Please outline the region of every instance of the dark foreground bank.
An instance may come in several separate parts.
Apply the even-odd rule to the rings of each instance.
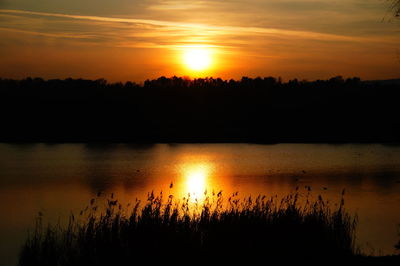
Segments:
[[[344,200],[339,204],[331,204],[320,198],[311,201],[310,195],[292,194],[282,199],[262,197],[241,199],[235,194],[227,198],[220,193],[207,196],[201,204],[189,198],[174,200],[172,196],[154,196],[151,192],[147,202],[141,208],[139,200],[134,205],[123,206],[112,197],[106,200],[100,197],[92,200],[87,208],[77,215],[71,215],[69,225],[43,227],[39,216],[36,228],[23,247],[20,256],[20,265],[60,265],[141,265],[146,264],[199,265],[212,264],[233,265],[237,264],[246,265],[296,262],[304,262],[321,265],[350,262],[359,265],[392,264],[399,263],[398,257],[392,256],[381,258],[373,258],[362,256],[355,246],[356,218],[351,216],[344,208]],[[103,211],[99,211],[103,202],[106,207]]]
[[[292,80],[287,82],[271,77],[251,79],[245,77],[237,81],[212,78],[190,80],[176,77],[168,78],[162,77],[155,80],[148,80],[141,85],[130,82],[122,83],[108,83],[104,80],[88,80],[76,79],[54,80],[33,79],[15,80],[0,79],[0,118],[2,122],[0,141],[5,142],[15,141],[42,142],[151,142],[253,142],[266,143],[289,142],[374,142],[387,143],[400,142],[400,123],[399,117],[400,80],[368,82],[364,82],[357,78],[344,79],[338,76],[327,80],[307,81]]]

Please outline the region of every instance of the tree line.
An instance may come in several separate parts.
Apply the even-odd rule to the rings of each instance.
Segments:
[[[339,76],[324,80],[309,81],[293,79],[286,82],[274,77],[256,78],[243,77],[239,80],[224,80],[220,78],[207,78],[191,79],[174,76],[170,78],[162,77],[139,84],[132,82],[118,83],[110,83],[103,79],[94,80],[74,79],[58,79],[46,80],[39,78],[28,78],[20,80],[0,79],[0,98],[3,129],[0,133],[0,141],[120,141],[145,142],[333,142],[399,142],[400,128],[398,120],[400,88],[399,81],[362,81],[357,77],[345,79]]]

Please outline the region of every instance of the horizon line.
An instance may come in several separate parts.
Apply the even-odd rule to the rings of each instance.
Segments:
[[[400,77],[385,79],[363,79],[357,76],[350,76],[334,75],[329,78],[321,79],[315,79],[311,80],[298,78],[285,79],[280,76],[243,76],[239,79],[232,78],[226,79],[219,77],[208,76],[202,77],[179,76],[175,75],[171,76],[165,76],[163,75],[156,78],[148,78],[142,81],[138,82],[132,80],[120,81],[110,81],[105,78],[74,78],[70,77],[60,78],[44,78],[36,76],[35,77],[29,76],[22,78],[17,79],[13,78],[6,78],[0,76],[0,80],[7,80],[20,81],[30,79],[41,79],[46,82],[48,81],[57,80],[64,81],[70,79],[75,80],[94,81],[103,80],[109,84],[124,83],[131,82],[138,85],[143,84],[147,81],[153,81],[157,80],[161,78],[171,79],[176,78],[191,81],[203,79],[204,80],[209,79],[213,79],[215,80],[220,79],[225,82],[228,82],[232,80],[236,82],[241,82],[241,80],[245,78],[252,79],[260,79],[273,78],[277,80],[281,80],[282,83],[286,83],[296,80],[300,82],[306,82],[327,81],[331,79],[337,78],[341,78],[344,80],[358,78],[362,82],[387,81],[392,81],[399,80],[400,82]]]

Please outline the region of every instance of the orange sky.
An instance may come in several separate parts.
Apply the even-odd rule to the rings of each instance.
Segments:
[[[294,78],[305,79],[323,79],[338,75],[346,77],[358,76],[364,79],[387,79],[400,77],[400,20],[389,21],[391,15],[385,2],[377,0],[338,0],[333,2],[325,0],[252,0],[235,1],[231,0],[197,1],[150,0],[146,1],[130,0],[105,1],[83,0],[58,1],[46,0],[1,0],[0,5],[0,77],[7,78],[41,77],[46,78],[105,78],[111,81],[121,81],[132,80],[138,82],[161,76],[208,76],[239,79],[243,76],[280,76],[286,79]],[[191,70],[183,57],[189,47],[200,47],[210,53],[211,67],[198,71]]]

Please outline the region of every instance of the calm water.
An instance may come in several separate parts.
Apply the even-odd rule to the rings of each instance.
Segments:
[[[311,186],[313,195],[320,195],[334,202],[339,202],[342,190],[346,189],[345,202],[348,209],[359,217],[357,241],[364,251],[386,254],[394,253],[394,245],[398,240],[398,225],[400,221],[400,146],[366,145],[281,144],[275,145],[229,144],[162,144],[138,146],[121,144],[111,145],[62,144],[58,145],[35,144],[22,145],[0,144],[0,209],[1,213],[0,226],[0,265],[11,265],[16,263],[18,251],[26,236],[29,228],[33,227],[34,219],[39,211],[44,213],[47,222],[65,221],[71,211],[76,212],[84,208],[93,196],[99,191],[112,192],[122,201],[126,202],[145,197],[150,190],[169,192],[181,197],[191,193],[192,197],[202,197],[204,190],[223,190],[224,195],[238,191],[243,196],[262,194],[284,196],[299,186],[303,192],[305,186]],[[170,191],[169,185],[172,181],[175,187]]]

